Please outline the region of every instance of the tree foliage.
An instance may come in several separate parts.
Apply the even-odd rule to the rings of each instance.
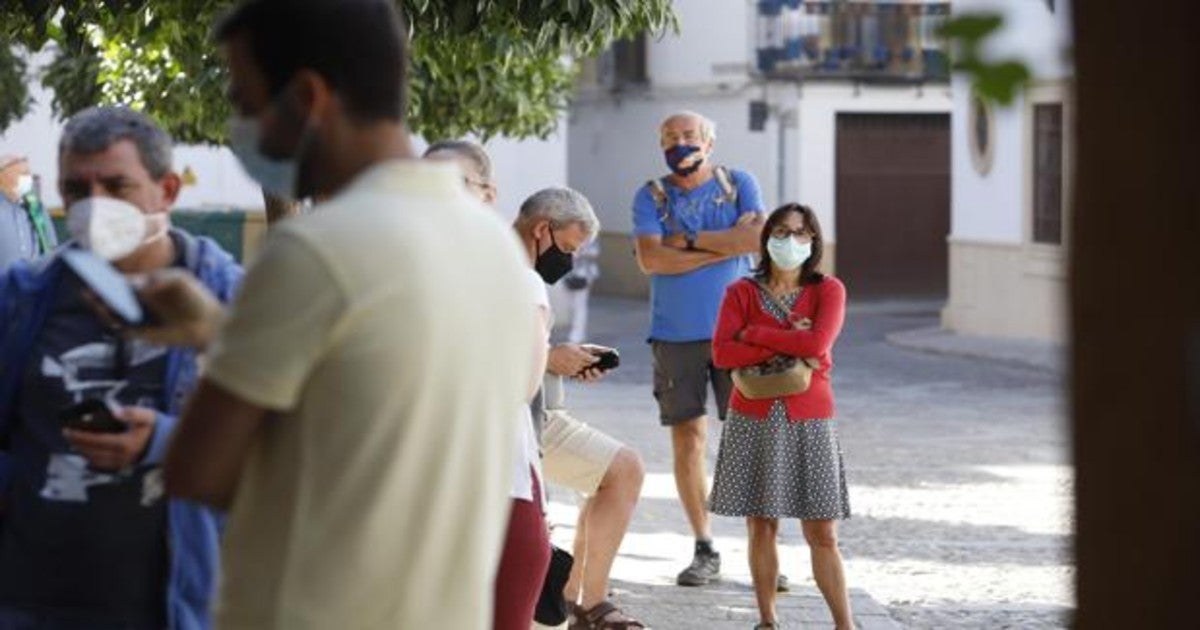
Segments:
[[[11,47],[6,45],[0,45],[0,130],[4,129],[22,117],[30,104],[30,98],[25,80],[26,65],[23,59],[16,55]]]
[[[974,91],[986,99],[1004,105],[1010,105],[1019,93],[1027,87],[1032,76],[1027,66],[1019,60],[1011,59],[996,61],[985,61],[982,52],[983,44],[1003,26],[1004,19],[1001,15],[986,13],[966,13],[946,22],[940,29],[939,35],[958,42],[959,48],[953,68],[972,77]]]
[[[598,53],[614,40],[647,31],[660,32],[678,26],[667,0],[396,0],[409,21],[413,55],[409,119],[414,131],[428,137],[457,137],[471,132],[481,136],[544,137],[553,131],[566,106],[576,71],[574,60]],[[209,34],[212,23],[234,0],[14,0],[0,9],[0,39],[36,51],[50,45],[56,53],[40,80],[55,93],[53,109],[62,118],[93,104],[125,104],[150,112],[183,142],[222,143],[230,110],[222,94],[225,76]],[[28,96],[0,90],[0,130],[12,122],[5,113],[26,111]],[[26,72],[19,58],[0,54],[0,87],[7,86],[6,77],[22,77]]]

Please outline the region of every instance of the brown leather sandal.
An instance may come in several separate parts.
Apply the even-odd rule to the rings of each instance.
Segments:
[[[611,602],[606,600],[589,609],[585,609],[577,605],[572,606],[572,616],[573,620],[569,626],[570,630],[630,630],[647,628],[646,624],[629,616]],[[616,619],[609,619],[615,614]]]

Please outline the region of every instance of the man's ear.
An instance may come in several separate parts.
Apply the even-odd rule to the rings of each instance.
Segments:
[[[165,175],[158,183],[163,194],[164,210],[170,210],[175,204],[181,191],[183,184],[182,179],[176,172],[172,171]]]
[[[309,118],[307,122],[322,117],[331,105],[334,95],[330,85],[323,76],[316,72],[308,69],[302,69],[297,74],[298,90],[297,97],[300,105],[306,106]]]

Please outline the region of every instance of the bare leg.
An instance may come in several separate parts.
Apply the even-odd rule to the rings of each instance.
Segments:
[[[842,560],[838,546],[835,520],[807,520],[802,522],[803,533],[810,549],[813,574],[818,586],[832,613],[837,630],[852,630],[854,626]]]
[[[593,497],[589,497],[581,507],[578,515],[576,529],[572,548],[572,552],[574,560],[568,580],[563,589],[564,599],[569,603],[578,604],[582,585],[582,578],[586,570],[588,542],[588,532],[587,527],[590,520],[589,516]]]
[[[576,561],[564,591],[568,601],[576,601],[582,592],[582,608],[590,609],[607,598],[611,568],[637,503],[644,477],[644,470],[640,457],[630,448],[622,448],[613,459],[599,487],[581,509],[574,548]]]
[[[711,532],[707,508],[706,443],[707,420],[704,415],[695,419],[679,423],[671,426],[674,455],[674,474],[678,493],[685,512],[697,539],[711,540]]]
[[[760,613],[760,622],[765,623],[775,623],[777,619],[776,614],[777,582],[779,571],[777,540],[779,521],[775,519],[758,517],[747,517],[747,525],[749,537],[749,561],[756,598]]]

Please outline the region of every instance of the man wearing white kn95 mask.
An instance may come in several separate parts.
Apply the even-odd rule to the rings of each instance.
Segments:
[[[131,339],[95,313],[84,293],[86,274],[73,265],[81,258],[117,279],[172,268],[195,277],[221,300],[229,302],[241,281],[242,268],[211,239],[193,236],[170,225],[169,212],[182,183],[171,167],[172,139],[147,116],[128,109],[107,107],[84,110],[66,123],[59,148],[59,187],[72,239],[54,254],[34,262],[17,262],[0,279],[0,518],[0,628],[162,628],[198,630],[209,628],[209,601],[218,571],[218,516],[211,510],[165,496],[161,465],[183,405],[198,379],[195,352]]]

